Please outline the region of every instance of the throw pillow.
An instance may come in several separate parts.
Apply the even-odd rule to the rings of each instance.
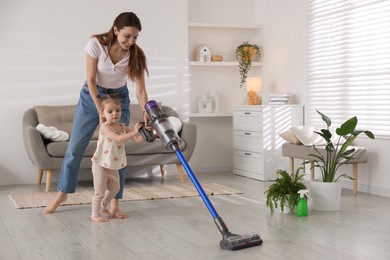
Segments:
[[[69,134],[63,131],[57,129],[56,127],[52,126],[46,126],[43,124],[38,124],[36,127],[36,128],[44,137],[45,138],[52,141],[67,141],[69,138]]]
[[[302,144],[306,146],[319,145],[326,145],[326,144],[322,137],[315,133],[314,131],[319,131],[320,129],[314,126],[295,126],[290,128],[291,130],[296,136]]]
[[[310,126],[295,126],[290,128],[290,129],[296,136],[303,145],[308,146],[316,145],[318,146],[322,146],[326,145],[326,141],[319,135],[314,132],[320,132],[320,129],[324,128],[322,127],[324,126],[317,125],[314,125]],[[332,127],[328,130],[332,133],[332,136],[331,141],[335,146],[338,141],[339,137],[335,132],[335,131]],[[344,137],[341,137],[340,140],[339,144],[341,145],[342,144],[346,141]]]
[[[279,133],[280,138],[281,137],[286,141],[293,144],[299,145],[303,144],[300,141],[291,129],[288,129],[288,130],[281,133]]]

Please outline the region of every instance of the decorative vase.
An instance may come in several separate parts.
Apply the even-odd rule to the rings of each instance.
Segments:
[[[342,185],[341,181],[333,182],[324,182],[321,180],[315,180],[310,182],[310,190],[313,200],[313,204],[314,210],[323,211],[337,211],[340,209],[341,191]]]
[[[254,47],[249,46],[247,47],[242,47],[243,52],[245,52],[249,54],[249,57],[243,57],[241,58],[247,62],[248,62],[248,60],[252,61],[255,52],[254,51]]]
[[[252,91],[249,91],[247,95],[248,97],[248,105],[257,105],[261,104],[261,99],[257,94],[257,93],[251,90]]]

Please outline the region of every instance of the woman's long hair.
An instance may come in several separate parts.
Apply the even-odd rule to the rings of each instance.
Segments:
[[[125,12],[118,15],[115,20],[111,28],[108,32],[100,34],[96,34],[92,36],[97,38],[101,44],[107,46],[108,51],[108,55],[110,55],[112,44],[118,39],[114,32],[114,26],[119,30],[126,26],[135,27],[141,32],[142,28],[140,20],[135,13],[131,12]],[[146,57],[142,49],[135,43],[129,48],[129,59],[127,71],[128,77],[133,81],[138,77],[140,77],[144,71],[148,72]]]

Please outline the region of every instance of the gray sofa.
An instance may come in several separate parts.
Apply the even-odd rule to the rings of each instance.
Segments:
[[[37,106],[26,111],[23,118],[23,135],[26,151],[31,161],[38,169],[38,184],[40,185],[42,181],[43,173],[46,172],[46,191],[50,191],[50,184],[54,170],[59,170],[61,166],[68,143],[69,142],[56,142],[45,139],[35,127],[40,123],[49,126],[54,126],[60,130],[66,131],[71,136],[71,131],[75,109],[75,105],[67,106]],[[130,141],[126,142],[126,150],[128,166],[148,166],[159,165],[161,170],[162,177],[164,176],[166,164],[176,164],[182,182],[184,182],[184,170],[179,160],[174,152],[165,150],[160,140],[158,139],[152,143],[143,142],[137,143]],[[183,141],[180,147],[185,158],[189,161],[195,148],[196,140],[196,125],[188,122],[184,122],[179,135]],[[96,148],[97,142],[98,128],[88,145],[81,164],[81,168],[91,169],[91,158]],[[143,120],[141,109],[138,104],[132,104],[130,108],[131,112],[131,120],[130,125]],[[179,117],[176,111],[167,106],[161,106],[162,110],[170,116],[174,116]]]

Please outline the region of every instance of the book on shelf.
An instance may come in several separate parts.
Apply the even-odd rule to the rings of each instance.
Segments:
[[[288,104],[290,95],[290,93],[270,93],[269,98],[269,104],[272,105],[284,105]]]

